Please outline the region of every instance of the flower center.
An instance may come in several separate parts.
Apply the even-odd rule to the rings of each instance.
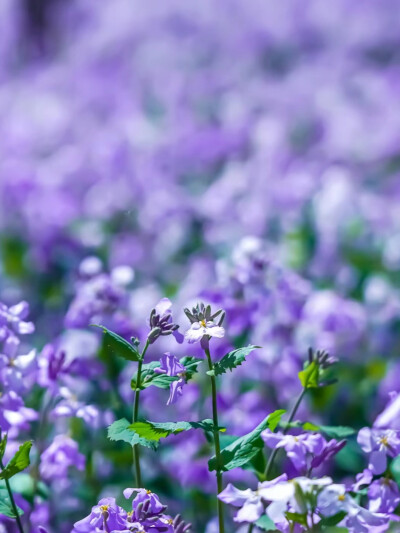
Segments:
[[[200,321],[200,325],[205,328],[206,326],[206,322],[204,319]]]
[[[345,500],[345,496],[346,495],[342,494],[338,496],[338,499],[341,503],[342,502]]]
[[[381,444],[385,446],[386,448],[389,445],[388,438],[389,437],[385,436],[380,439]]]
[[[152,492],[150,490],[146,490],[146,494],[150,495]]]
[[[108,511],[109,505],[103,505],[99,507],[101,508],[100,509],[102,513],[106,513]]]

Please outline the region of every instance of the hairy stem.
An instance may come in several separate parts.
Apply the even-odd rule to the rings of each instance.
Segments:
[[[214,375],[210,376],[211,381],[212,395],[213,423],[214,443],[215,448],[216,464],[217,492],[218,494],[222,492],[223,488],[222,481],[220,446],[217,401],[217,394],[216,379]],[[223,502],[217,498],[219,529],[219,533],[224,533]],[[210,353],[209,348],[205,348],[205,351],[207,358],[210,371],[214,369]]]
[[[141,375],[144,357],[149,345],[149,341],[147,340],[143,350],[140,357],[138,364],[137,375],[137,380],[133,408],[133,414],[132,419],[133,423],[138,421],[139,408],[140,396],[140,389]],[[141,488],[142,484],[140,462],[139,444],[138,446],[137,444],[133,446],[133,457],[135,473],[136,483],[136,488]]]

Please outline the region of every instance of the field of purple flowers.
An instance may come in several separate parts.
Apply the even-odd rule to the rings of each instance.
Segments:
[[[400,352],[400,0],[284,0],[163,1],[115,0],[0,0],[0,533],[151,533],[400,532]]]

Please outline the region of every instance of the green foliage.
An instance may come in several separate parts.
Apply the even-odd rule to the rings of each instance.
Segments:
[[[340,439],[346,438],[355,434],[356,431],[353,428],[345,426],[326,426],[322,425],[320,426],[307,422],[301,425],[303,429],[307,431],[311,431],[324,433],[327,437],[331,438]]]
[[[298,376],[302,385],[304,389],[315,388],[319,387],[319,368],[318,364],[314,361],[310,362],[303,370],[298,373]]]
[[[7,443],[7,435],[6,433],[0,442],[0,461],[3,459]]]
[[[231,371],[243,363],[248,355],[254,350],[260,348],[259,346],[249,345],[250,346],[240,348],[230,352],[223,357],[220,361],[214,364],[214,369],[207,372],[207,374],[211,376],[213,375],[217,376],[225,373],[229,370]]]
[[[129,361],[139,361],[140,355],[135,346],[134,346],[120,336],[101,325],[92,324],[93,326],[98,327],[102,329],[104,334],[104,343],[105,347],[109,349],[113,354],[123,358]]]
[[[13,508],[9,499],[8,491],[6,489],[0,488],[0,515],[3,515],[10,518],[16,518],[16,514],[14,512]],[[19,516],[23,516],[23,511],[18,506],[17,509]]]
[[[128,429],[132,431],[140,437],[145,439],[148,441],[154,441],[159,442],[160,438],[165,438],[172,434],[176,435],[176,434],[193,429],[201,429],[206,432],[212,432],[214,428],[212,420],[208,419],[198,422],[176,422],[158,423],[147,421],[141,421],[131,424]],[[220,428],[220,431],[224,431],[224,428]]]
[[[286,515],[287,519],[291,521],[302,525],[307,527],[307,513],[286,512]]]
[[[335,526],[343,520],[347,514],[345,511],[341,511],[336,514],[332,516],[328,517],[323,517],[319,523],[318,525],[327,527],[331,527]]]
[[[158,446],[158,442],[149,440],[142,438],[128,427],[132,424],[128,420],[124,419],[120,419],[111,424],[108,429],[108,438],[113,441],[122,441],[127,443],[133,446],[137,444],[147,447],[151,449],[156,450]]]
[[[264,531],[276,531],[276,527],[273,521],[265,514],[264,513],[255,523],[255,525],[260,529]]]
[[[32,441],[27,441],[20,446],[18,450],[13,457],[7,464],[4,469],[0,473],[0,480],[8,480],[16,474],[24,470],[30,464],[30,460],[29,456],[32,445]]]
[[[398,457],[394,458],[390,465],[390,470],[397,484],[400,484],[400,456],[396,456]]]
[[[221,450],[221,464],[217,465],[216,457],[214,455],[208,463],[210,472],[218,468],[222,471],[227,471],[244,465],[253,459],[264,445],[262,438],[260,436],[262,431],[268,428],[272,431],[275,430],[281,418],[286,411],[284,410],[277,410],[269,415],[251,432],[243,436],[238,438],[232,443]]]

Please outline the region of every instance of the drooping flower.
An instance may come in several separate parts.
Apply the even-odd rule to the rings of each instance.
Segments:
[[[388,430],[372,429],[365,427],[360,430],[357,437],[357,441],[363,451],[369,454],[369,463],[368,467],[373,473],[378,475],[383,473],[386,469],[387,465],[387,456],[394,457],[400,454],[400,440],[398,431],[387,429]]]
[[[180,379],[173,381],[170,385],[170,395],[167,404],[168,405],[175,403],[182,394],[182,389],[186,382],[186,378],[185,373],[186,369],[179,361],[175,356],[167,352],[161,357],[160,361],[161,365],[155,369],[155,373],[164,374],[168,376],[178,376]]]
[[[207,308],[203,303],[199,304],[190,311],[187,309],[183,310],[191,323],[190,329],[185,332],[185,339],[190,343],[200,342],[204,338],[209,338],[213,337],[218,338],[223,338],[225,334],[225,330],[222,326],[225,314],[221,309],[213,314],[211,312],[211,308],[208,304]],[[214,320],[219,316],[218,323]]]

